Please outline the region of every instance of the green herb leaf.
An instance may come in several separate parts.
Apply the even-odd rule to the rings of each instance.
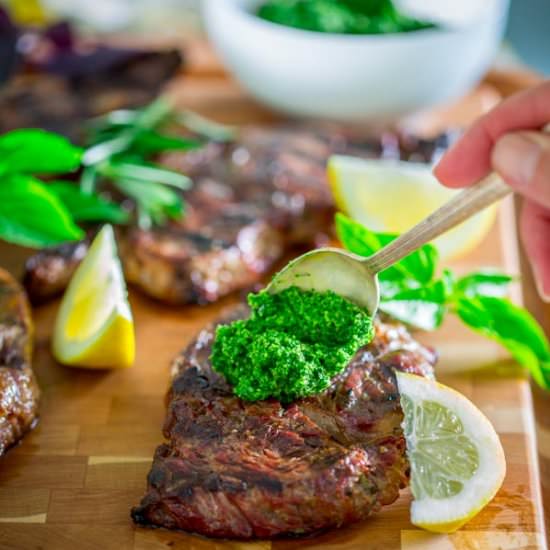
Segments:
[[[96,128],[92,137],[92,142],[96,144],[92,149],[97,149],[92,153],[88,153],[85,158],[86,164],[97,164],[96,158],[101,162],[118,154],[130,151],[137,156],[146,157],[168,151],[186,151],[202,147],[204,145],[200,140],[166,134],[154,129],[140,128],[136,129],[125,125],[110,125]],[[101,143],[112,142],[123,133],[127,133],[126,141],[122,144],[118,141],[110,144],[108,149],[98,147]],[[104,151],[109,153],[106,158]]]
[[[339,212],[335,215],[336,232],[338,237],[344,247],[351,252],[363,256],[367,257],[371,255],[391,241],[391,237],[384,239],[383,235],[375,233],[369,230],[364,226]]]
[[[428,244],[423,246],[416,251],[409,255],[399,262],[402,267],[406,269],[408,275],[423,284],[429,283],[434,278],[439,256],[437,249],[432,245]]]
[[[103,129],[111,127],[129,126],[135,124],[140,112],[139,110],[125,109],[118,109],[96,117],[90,120],[89,123],[92,128]]]
[[[86,150],[82,158],[83,165],[87,167],[97,165],[106,162],[111,158],[127,150],[134,140],[135,133],[132,129],[127,129],[111,139],[97,143]]]
[[[175,218],[183,215],[183,198],[171,189],[162,189],[163,185],[183,190],[188,189],[192,184],[191,180],[182,173],[168,169],[150,162],[151,157],[163,151],[178,150],[188,150],[202,145],[198,140],[164,134],[159,129],[164,123],[177,122],[177,116],[169,102],[161,98],[142,109],[115,111],[92,121],[92,145],[86,152],[82,160],[86,167],[81,180],[81,190],[90,193],[105,180],[109,180],[123,193],[135,200],[137,212],[138,222],[141,227],[150,227],[152,223],[162,224],[169,218]]]
[[[335,218],[337,236],[345,248],[350,251],[361,256],[368,257],[388,244],[396,237],[396,236],[378,233],[374,233],[361,224],[338,212]],[[382,272],[378,278],[386,280],[398,280],[402,279],[408,275],[407,270],[399,263]]]
[[[84,237],[84,232],[74,224],[70,214],[65,206],[47,186],[30,176],[16,174],[5,178],[0,185],[0,238],[12,243],[32,247],[41,247],[54,245],[73,240],[78,240]]]
[[[398,236],[387,234],[375,233],[359,223],[338,212],[335,217],[337,234],[345,249],[356,254],[367,257],[373,254],[394,240]],[[435,273],[438,257],[437,249],[429,244],[422,247],[391,267],[379,274],[380,281],[401,281],[405,279],[418,282],[418,286],[429,283],[433,278]]]
[[[21,129],[9,132],[0,136],[0,174],[15,173],[33,173],[38,174],[71,172],[79,168],[83,150],[74,146],[64,137],[38,129]]]
[[[238,131],[236,127],[222,124],[213,121],[192,111],[184,111],[177,116],[177,121],[189,130],[194,133],[209,140],[222,143],[234,141],[238,135]]]
[[[150,104],[145,108],[137,111],[131,125],[124,127],[110,139],[97,143],[85,151],[82,161],[84,165],[89,166],[102,163],[118,154],[129,151],[139,134],[148,129],[152,129],[156,127],[167,119],[171,111],[171,107],[169,103],[162,99],[158,99]]]
[[[104,176],[114,180],[122,179],[168,185],[180,189],[188,189],[192,183],[188,177],[180,173],[170,170],[143,163],[130,162],[113,160],[98,166],[98,171]]]
[[[94,194],[98,181],[98,174],[96,168],[93,166],[86,166],[82,171],[81,177],[79,183],[81,191],[85,194],[90,195]]]
[[[454,305],[455,311],[464,323],[474,330],[498,342],[506,348],[520,364],[528,368],[536,382],[543,388],[550,389],[550,348],[544,332],[530,313],[505,299],[487,296],[480,296],[473,298],[459,298]]]
[[[97,195],[89,194],[84,192],[78,187],[75,184],[63,181],[57,181],[48,183],[48,188],[56,195],[70,212],[74,221],[93,222],[106,222],[118,224],[123,224],[128,222],[129,218],[129,214],[117,204],[106,200]]]
[[[388,295],[386,291],[383,293],[380,305],[380,310],[396,319],[416,328],[429,331],[434,330],[440,326],[444,318],[446,310],[446,285],[442,280],[430,284],[420,288],[402,290],[392,295]]]
[[[179,193],[170,188],[160,184],[135,180],[116,179],[113,184],[122,192],[131,197],[137,202],[140,213],[141,226],[147,228],[149,218],[158,224],[162,224],[168,219],[178,219],[183,215],[184,209],[184,205],[183,200]]]
[[[167,135],[153,130],[142,130],[136,137],[132,149],[136,152],[143,156],[149,156],[157,154],[161,152],[170,151],[175,151],[179,150],[184,151],[195,149],[203,145],[196,140]]]
[[[469,297],[473,297],[481,295],[487,296],[504,297],[507,292],[509,284],[513,281],[513,277],[496,271],[491,271],[487,270],[469,274],[459,279],[455,285],[455,293]]]

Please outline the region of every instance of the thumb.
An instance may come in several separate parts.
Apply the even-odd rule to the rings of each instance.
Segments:
[[[550,209],[550,136],[540,132],[515,132],[504,135],[496,142],[492,154],[492,167],[517,192],[545,207]]]

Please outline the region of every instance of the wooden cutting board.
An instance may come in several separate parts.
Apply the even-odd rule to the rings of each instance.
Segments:
[[[229,549],[398,549],[408,550],[455,549],[546,549],[539,482],[531,393],[528,381],[497,346],[474,336],[456,323],[448,323],[439,333],[423,335],[422,339],[439,348],[443,355],[437,372],[440,380],[456,388],[473,400],[494,423],[505,449],[508,471],[503,488],[487,508],[459,532],[449,536],[428,534],[409,523],[410,492],[405,490],[400,499],[367,522],[308,539],[249,543],[212,541],[183,533],[135,528],[128,512],[142,497],[154,449],[162,441],[161,430],[164,414],[163,397],[169,383],[169,363],[201,327],[237,299],[232,297],[210,307],[164,307],[132,292],[131,300],[136,322],[138,350],[135,366],[125,371],[93,372],[65,368],[56,364],[50,353],[50,339],[57,303],[35,309],[36,335],[34,366],[43,392],[40,425],[0,461],[0,549],[84,550]],[[270,122],[275,116],[259,107],[220,71],[207,50],[198,47],[192,51],[192,74],[171,89],[181,104],[231,122]],[[454,266],[459,272],[482,266],[518,268],[512,208],[508,205],[486,241],[471,255]],[[493,85],[485,84],[456,108],[440,110],[414,122],[419,125],[465,124],[499,97]],[[0,263],[18,274],[26,251],[0,244]],[[483,364],[490,366],[480,370],[471,370]]]

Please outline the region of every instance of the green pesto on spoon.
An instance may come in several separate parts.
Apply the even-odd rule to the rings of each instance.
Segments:
[[[418,224],[372,256],[366,258],[335,248],[323,248],[309,252],[294,260],[274,276],[266,291],[276,293],[293,286],[306,290],[315,290],[321,292],[330,290],[367,310],[372,316],[376,315],[380,300],[378,273],[384,270],[424,245],[512,192],[512,189],[497,176],[493,174],[475,185],[461,192]]]

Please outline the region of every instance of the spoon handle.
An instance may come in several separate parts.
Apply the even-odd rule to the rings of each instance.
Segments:
[[[512,192],[512,188],[506,185],[496,174],[492,174],[475,185],[461,192],[418,224],[372,256],[363,261],[372,273],[377,273],[389,267],[409,254],[467,219]]]

